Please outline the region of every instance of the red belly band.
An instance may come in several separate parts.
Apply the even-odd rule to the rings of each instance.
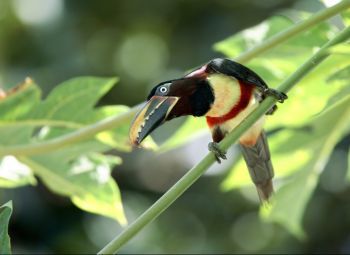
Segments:
[[[234,105],[232,109],[227,113],[221,116],[215,117],[207,116],[206,118],[208,126],[211,127],[222,124],[228,120],[232,119],[235,117],[243,110],[247,107],[250,101],[253,92],[254,86],[249,84],[247,84],[241,81],[237,81],[239,82],[240,90],[240,97],[238,103]]]

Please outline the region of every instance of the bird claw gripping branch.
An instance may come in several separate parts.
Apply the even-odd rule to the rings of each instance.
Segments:
[[[208,150],[212,152],[213,153],[215,157],[217,162],[220,163],[221,163],[221,159],[227,160],[225,159],[227,159],[226,152],[220,149],[218,145],[218,143],[212,142],[211,141],[208,145]]]

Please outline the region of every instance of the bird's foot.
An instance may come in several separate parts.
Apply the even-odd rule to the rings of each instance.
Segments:
[[[278,108],[277,105],[273,105],[266,113],[266,115],[270,115],[274,114],[274,113],[277,109]]]
[[[275,97],[278,101],[279,103],[283,103],[288,97],[285,93],[279,91],[271,88],[266,88],[265,90],[264,88],[263,94],[267,96],[271,96]]]
[[[220,149],[218,145],[218,143],[212,142],[211,141],[208,145],[208,149],[213,153],[214,153],[216,160],[219,163],[221,163],[221,159],[227,159],[226,154],[226,152]]]

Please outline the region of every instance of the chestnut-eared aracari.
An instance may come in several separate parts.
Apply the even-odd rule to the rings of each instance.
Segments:
[[[277,98],[281,103],[287,98],[286,94],[270,88],[255,72],[240,64],[228,59],[218,58],[210,61],[201,67],[180,78],[163,82],[154,87],[147,98],[148,102],[135,117],[130,129],[130,140],[132,144],[139,145],[152,131],[163,123],[174,118],[187,115],[198,117],[205,117],[212,134],[213,142],[209,143],[209,150],[213,152],[218,162],[222,159],[226,159],[226,153],[220,150],[217,144],[246,117],[249,113],[253,111],[266,96],[271,95]],[[265,133],[262,128],[264,123],[264,116],[247,131],[238,140],[252,180],[256,186],[261,201],[267,201],[273,192],[272,179],[274,175],[270,154]],[[271,114],[277,107],[273,106],[266,114]]]

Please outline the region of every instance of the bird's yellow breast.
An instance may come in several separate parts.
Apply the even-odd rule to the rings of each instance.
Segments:
[[[232,77],[221,74],[213,74],[207,79],[210,83],[213,90],[215,100],[211,108],[207,113],[206,116],[216,117],[224,115],[231,110],[233,106],[237,104],[240,98],[241,94],[240,86],[238,80]]]

